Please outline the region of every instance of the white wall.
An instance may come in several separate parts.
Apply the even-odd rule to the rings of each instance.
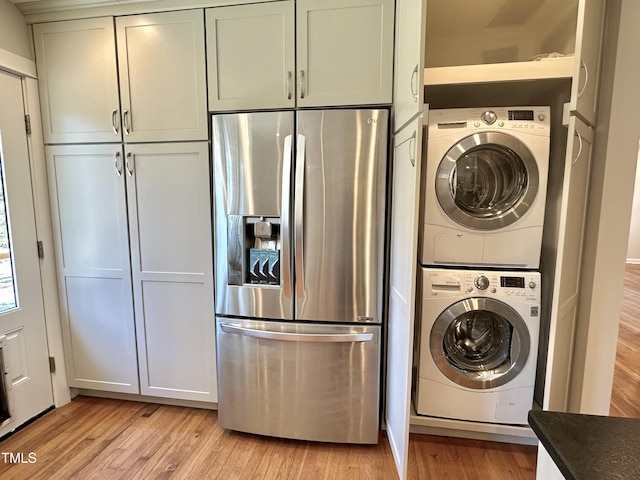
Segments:
[[[636,171],[635,187],[633,201],[633,206],[627,255],[627,262],[630,263],[640,264],[640,150],[639,148],[638,163],[638,167]]]
[[[29,31],[22,15],[15,6],[7,0],[0,0],[0,49],[5,50],[24,58],[33,59]]]

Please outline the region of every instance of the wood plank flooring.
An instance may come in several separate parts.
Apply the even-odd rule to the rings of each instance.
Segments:
[[[610,413],[611,416],[631,417],[640,418],[640,265],[629,265],[625,268],[625,278],[616,356]]]
[[[0,443],[0,476],[1,480],[138,479],[303,480],[392,480],[398,478],[386,434],[381,431],[379,444],[374,446],[339,445],[268,438],[223,430],[217,426],[217,413],[213,411],[126,401],[79,397],[70,403],[49,413]],[[412,434],[410,443],[409,476],[410,480],[476,480],[482,478],[494,480],[535,480],[536,447]],[[625,280],[625,290],[611,409],[612,416],[640,417],[640,352],[636,346],[640,344],[640,266],[628,266]]]

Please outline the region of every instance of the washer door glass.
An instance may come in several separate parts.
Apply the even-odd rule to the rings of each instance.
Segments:
[[[530,347],[530,337],[525,323],[517,312],[505,303],[489,298],[473,298],[460,301],[451,306],[437,318],[431,330],[430,343],[431,354],[439,370],[449,379],[459,385],[476,389],[494,388],[508,383],[521,371],[527,360]]]
[[[530,208],[537,193],[539,177],[536,161],[529,149],[518,138],[499,132],[483,132],[466,137],[452,147],[441,161],[437,171],[436,184],[436,194],[440,204],[448,216],[458,223],[466,227],[478,230],[492,230],[505,227],[517,221]]]

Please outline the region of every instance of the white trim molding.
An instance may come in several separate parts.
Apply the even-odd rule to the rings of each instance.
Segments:
[[[29,59],[0,48],[0,69],[24,77],[37,78],[35,62]]]

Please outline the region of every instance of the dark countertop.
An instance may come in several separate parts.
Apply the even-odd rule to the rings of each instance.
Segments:
[[[528,421],[538,438],[567,480],[597,480],[640,479],[640,419],[601,416],[531,410],[528,415]]]

